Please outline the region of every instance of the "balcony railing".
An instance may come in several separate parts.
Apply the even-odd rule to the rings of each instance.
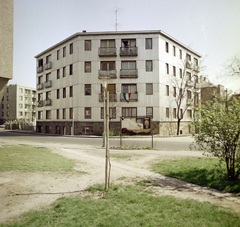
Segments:
[[[117,48],[113,47],[100,47],[98,50],[98,51],[99,56],[116,56],[117,54]]]
[[[38,103],[37,107],[38,106],[39,107],[43,107],[43,100],[39,100]]]
[[[128,98],[125,99],[124,96],[124,95],[122,92],[120,95],[120,100],[121,102],[126,101],[126,100],[130,102],[134,102],[138,101],[138,93],[136,92],[137,93],[132,93],[131,92],[130,97],[129,99],[129,95]],[[130,94],[128,93],[127,93],[128,95]]]
[[[44,87],[47,88],[52,87],[52,80],[48,80],[50,81],[46,81],[44,84]]]
[[[43,83],[39,83],[41,84],[37,84],[37,90],[42,90],[43,88]]]
[[[52,102],[51,104],[51,99],[46,99],[48,100],[44,100],[44,106],[51,106]]]
[[[138,70],[136,69],[121,69],[120,72],[120,78],[137,78],[138,76]]]
[[[39,66],[38,68],[37,66],[37,73],[39,73],[43,72],[43,66]]]
[[[117,94],[109,94],[109,102],[117,102]],[[100,93],[99,96],[99,102],[103,102],[104,100],[104,94]]]
[[[52,67],[52,62],[49,62],[44,65],[45,70],[51,69]]]
[[[101,79],[103,77],[117,78],[117,74],[116,70],[106,70],[108,71],[104,70],[99,70],[98,78]]]
[[[138,48],[136,47],[120,47],[120,56],[137,56],[138,54]]]

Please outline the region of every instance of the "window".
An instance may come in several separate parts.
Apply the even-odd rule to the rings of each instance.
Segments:
[[[169,118],[169,108],[166,108],[166,117]]]
[[[166,95],[169,96],[169,85],[166,85]]]
[[[7,111],[7,116],[9,116],[9,111]]]
[[[19,96],[19,101],[23,101],[23,96]]]
[[[6,100],[9,101],[9,97],[7,95]]]
[[[66,67],[63,67],[63,77],[67,76],[66,75]]]
[[[136,93],[137,91],[137,85],[135,84],[122,84],[122,93]]]
[[[176,87],[173,87],[173,97],[176,97]]]
[[[21,109],[23,108],[23,104],[21,102],[19,105],[20,110]]]
[[[4,112],[2,112],[2,117],[4,117]]]
[[[41,60],[38,60],[38,67],[42,67],[43,65],[43,59],[39,59]]]
[[[51,61],[51,55],[48,55],[46,58],[46,63],[50,63]]]
[[[176,48],[177,47],[173,46],[173,56],[176,56]]]
[[[38,111],[38,119],[43,119],[43,111]]]
[[[191,80],[191,73],[190,72],[186,72],[187,78],[187,80]]]
[[[46,110],[46,119],[51,119],[51,110]]]
[[[153,84],[151,83],[147,83],[146,86],[146,95],[153,95]]]
[[[56,112],[56,119],[59,119],[59,109],[57,109]]]
[[[136,39],[123,39],[122,42],[121,47],[125,48],[132,47],[136,47]]]
[[[146,38],[146,49],[152,49],[152,38]]]
[[[4,109],[4,104],[2,104],[2,109]],[[20,104],[19,103],[19,105],[20,105]]]
[[[72,63],[69,67],[69,75],[72,75],[73,73],[73,67]]]
[[[170,64],[166,63],[166,73],[169,74],[169,65]]]
[[[194,58],[194,62],[195,66],[198,66],[198,59]]]
[[[187,54],[186,53],[186,57],[187,61],[191,61],[191,55]]]
[[[46,92],[46,100],[50,100],[51,98],[51,91],[47,91],[49,92]]]
[[[63,98],[66,98],[66,88],[63,88]]]
[[[85,40],[84,47],[85,51],[91,51],[91,40]]]
[[[46,82],[52,81],[51,80],[51,73],[47,73],[49,74],[46,74]]]
[[[21,88],[19,88],[19,93],[23,93],[23,89]]]
[[[135,70],[136,68],[136,61],[123,61],[122,64],[122,70]]]
[[[137,116],[137,108],[135,107],[122,107],[122,116],[125,117],[136,118]]]
[[[181,79],[183,75],[182,70],[183,69],[179,69],[179,75]]]
[[[183,116],[183,111],[184,110],[180,109],[180,117],[182,120]]]
[[[61,90],[57,89],[57,99],[61,98],[60,97],[60,91]]]
[[[191,99],[191,91],[189,90],[187,90],[187,98],[190,99]]]
[[[152,60],[146,60],[146,71],[148,72],[149,71],[153,71]]]
[[[109,62],[103,61],[105,62],[101,62],[100,65],[100,69],[104,71],[115,70],[115,62],[113,61],[114,62]]]
[[[39,76],[38,79],[38,84],[42,84],[43,82],[43,76]]]
[[[188,118],[192,118],[192,110],[187,110],[187,116]]]
[[[7,104],[7,108],[8,110],[10,106],[8,105],[10,104]]]
[[[9,93],[9,88],[7,86],[7,93]]]
[[[173,76],[177,77],[176,76],[176,68],[177,67],[173,66]]]
[[[65,107],[62,111],[63,120],[64,119],[66,119],[66,111]]]
[[[183,50],[179,49],[179,58],[182,59],[182,51]]]
[[[85,107],[85,119],[91,119],[91,107]]]
[[[66,55],[66,47],[63,47],[63,57],[67,56]]]
[[[198,76],[196,75],[194,75],[195,82],[198,83]]]
[[[60,79],[60,70],[58,68],[57,73],[57,79]]]
[[[176,108],[173,108],[173,118],[176,118],[177,117],[176,114],[177,113]]]
[[[100,48],[107,48],[105,49],[111,48],[115,48],[115,40],[101,40],[100,46],[102,47]]]
[[[169,45],[167,41],[165,44],[165,50],[168,54],[169,50]]]
[[[69,108],[69,119],[73,119],[73,108]]]
[[[85,96],[91,96],[91,84],[85,84]]]
[[[71,43],[69,47],[69,51],[70,55],[73,54],[73,43]]]
[[[116,119],[116,107],[109,107],[109,118],[112,119]],[[104,109],[105,108],[101,107],[101,119],[104,119]]]
[[[90,73],[91,71],[91,62],[85,62],[85,71],[86,73]]]
[[[57,60],[59,60],[60,54],[60,50],[58,50],[57,53]]]
[[[146,116],[149,117],[153,117],[153,107],[146,107]]]
[[[69,97],[73,97],[73,86],[70,86],[69,89]]]

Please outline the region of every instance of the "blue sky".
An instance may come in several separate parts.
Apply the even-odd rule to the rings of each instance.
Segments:
[[[9,84],[17,84],[30,87],[36,87],[36,64],[34,56],[51,46],[75,33],[84,30],[91,32],[100,31],[115,31],[115,10],[118,9],[118,31],[143,30],[161,30],[188,46],[202,55],[205,59],[204,64],[207,68],[203,75],[207,75],[215,84],[221,83],[231,90],[240,90],[240,79],[236,80],[230,77],[224,77],[224,64],[233,57],[240,54],[240,44],[239,40],[240,36],[240,0],[14,0],[14,54],[13,79]]]

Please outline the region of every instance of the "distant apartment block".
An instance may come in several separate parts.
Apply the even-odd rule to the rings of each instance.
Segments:
[[[176,134],[176,106],[174,99],[177,88],[172,86],[170,79],[175,77],[181,78],[183,71],[187,71],[189,78],[189,87],[193,86],[193,79],[198,82],[199,68],[199,62],[201,55],[165,33],[161,31],[136,31],[114,32],[89,32],[83,31],[69,37],[35,56],[36,60],[37,99],[38,103],[37,112],[37,131],[42,133],[63,134],[103,134],[103,88],[100,81],[104,77],[109,77],[107,89],[110,95],[110,130],[120,131],[120,117],[130,118],[136,121],[143,117],[151,117],[151,129],[154,134],[167,135]],[[189,125],[192,121],[193,110],[189,107],[181,122],[180,133],[189,134]],[[195,95],[188,91],[188,96]],[[187,67],[182,66],[184,61]],[[185,99],[184,104],[189,100]]]
[[[0,53],[1,51],[0,58],[0,100],[1,100],[7,85],[9,79],[12,79],[13,65],[13,0],[0,0]]]
[[[6,89],[3,97],[1,101],[0,110],[0,123],[2,124],[8,120],[23,119],[28,120],[33,123],[36,122],[36,108],[37,104],[36,97],[36,89],[17,85],[13,85],[9,85]]]

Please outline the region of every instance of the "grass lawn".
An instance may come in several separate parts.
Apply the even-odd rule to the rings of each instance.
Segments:
[[[206,186],[220,190],[235,193],[240,195],[240,186],[239,182],[230,182],[223,179],[222,175],[219,174],[217,165],[219,162],[219,160],[215,158],[203,157],[187,157],[187,158],[172,160],[165,160],[153,165],[152,166],[152,170],[157,173],[175,178],[189,182],[204,186]]]
[[[39,211],[34,211],[24,214],[17,222],[7,225],[0,225],[1,227],[6,226],[24,227],[39,226],[96,226],[132,226],[130,227],[139,226],[175,226],[215,226],[219,227],[224,226],[234,227],[240,225],[240,215],[236,213],[225,210],[206,202],[201,203],[194,200],[185,200],[179,199],[169,196],[157,196],[150,192],[144,190],[144,187],[136,186],[132,186],[110,185],[109,189],[105,194],[103,189],[105,185],[97,185],[88,190],[92,192],[101,191],[104,195],[98,199],[88,196],[82,198],[78,196],[70,198],[63,197],[54,202],[50,208]]]
[[[18,170],[22,172],[50,171],[67,172],[72,171],[75,164],[74,160],[67,159],[57,154],[52,153],[51,151],[46,148],[42,147],[20,146],[5,146],[0,148],[0,172],[12,171],[13,170]]]

